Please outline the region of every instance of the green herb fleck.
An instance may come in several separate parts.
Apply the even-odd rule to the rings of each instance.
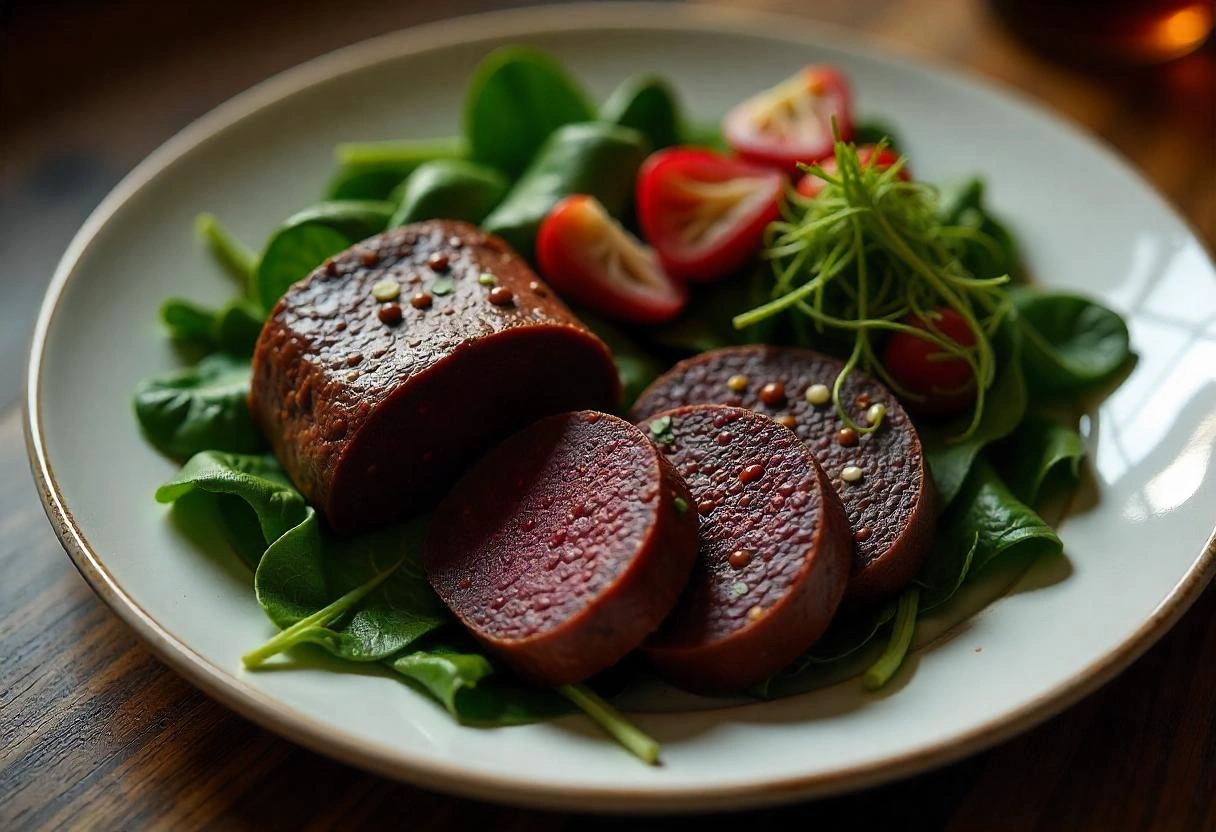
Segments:
[[[450,294],[455,289],[455,284],[452,278],[448,277],[438,277],[431,286],[431,293],[436,296],[442,296]]]
[[[747,594],[749,590],[748,584],[738,581],[731,585],[730,590],[732,597],[737,598]]]
[[[658,444],[665,445],[671,445],[675,443],[674,434],[672,428],[672,420],[670,416],[662,416],[652,421],[649,426],[649,430],[652,441]]]
[[[497,282],[497,277],[491,273],[483,273],[478,278],[479,285],[488,286],[494,286]]]
[[[683,498],[677,496],[674,499],[674,506],[678,513],[682,515],[688,511],[689,505]]]

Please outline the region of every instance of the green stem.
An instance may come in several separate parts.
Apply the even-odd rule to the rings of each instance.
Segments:
[[[648,765],[657,765],[659,761],[660,744],[628,721],[623,714],[589,688],[581,684],[566,684],[558,687],[557,691],[580,709],[592,720],[630,752]]]
[[[282,630],[267,642],[242,656],[241,660],[246,669],[253,669],[275,655],[295,645],[301,635],[314,627],[326,626],[350,610],[364,598],[392,575],[403,562],[400,561],[391,568],[375,576],[370,580],[335,600],[325,607]]]
[[[258,260],[257,254],[227,230],[212,213],[201,213],[196,219],[195,226],[196,232],[222,267],[241,283],[246,290],[251,286]]]
[[[734,317],[732,321],[734,328],[738,330],[745,329],[793,305],[799,300],[812,293],[823,280],[823,275],[820,275],[786,294],[774,300]]]
[[[875,691],[881,688],[892,678],[904,661],[915,631],[919,600],[919,591],[915,586],[906,591],[900,597],[891,636],[883,653],[876,662],[867,669],[863,677],[863,685],[867,690]]]
[[[335,146],[335,157],[341,165],[415,165],[441,158],[457,158],[464,155],[463,142],[458,138],[425,140],[400,140],[341,143]]]

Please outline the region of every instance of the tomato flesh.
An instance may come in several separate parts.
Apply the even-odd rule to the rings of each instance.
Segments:
[[[787,80],[740,103],[728,113],[723,123],[723,134],[730,147],[742,157],[757,163],[774,166],[790,174],[796,173],[798,163],[812,163],[832,155],[834,144],[831,119],[835,117],[840,139],[850,141],[854,132],[851,93],[844,75],[832,66],[808,66]]]
[[[974,402],[976,393],[974,376],[968,363],[961,358],[945,356],[938,346],[913,334],[897,332],[888,337],[883,352],[883,365],[895,383],[920,399],[905,402],[913,411],[932,416],[944,416],[960,412]],[[953,309],[943,307],[933,311],[933,329],[966,349],[975,346],[975,334],[962,316]],[[919,316],[911,315],[903,322],[919,329],[930,330],[929,324]]]
[[[597,200],[587,195],[573,195],[562,200],[551,210],[539,229],[536,248],[539,267],[544,277],[559,294],[609,318],[639,324],[658,323],[672,319],[682,311],[687,300],[687,290],[663,271],[653,252],[612,218]]]
[[[693,281],[715,280],[739,269],[761,249],[765,227],[779,216],[779,204],[786,179],[780,172],[701,149],[673,148],[656,153],[647,159],[639,173],[636,204],[640,227],[669,275]]]

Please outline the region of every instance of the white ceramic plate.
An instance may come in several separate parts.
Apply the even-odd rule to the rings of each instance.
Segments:
[[[678,7],[597,5],[520,11],[446,22],[372,40],[279,76],[218,109],[169,142],[123,181],[88,221],[63,258],[40,315],[29,367],[28,445],[48,513],[72,559],[97,591],[167,662],[213,696],[266,727],[323,753],[424,786],[505,801],[584,810],[699,809],[765,803],[853,788],[945,763],[1030,727],[1102,684],[1139,655],[1179,617],[1213,573],[1212,516],[1216,487],[1211,458],[1216,438],[1216,275],[1199,242],[1157,195],[1111,153],[1047,113],[1009,94],[868,48],[834,32],[791,20]],[[1043,283],[1088,292],[1127,315],[1140,361],[1131,377],[1101,408],[1090,436],[1098,498],[1062,527],[1068,559],[1031,568],[1007,596],[915,658],[883,695],[864,695],[855,680],[780,701],[695,712],[639,715],[638,723],[665,743],[663,767],[643,767],[577,717],[535,726],[487,731],[459,727],[432,704],[392,679],[309,670],[243,673],[237,657],[270,629],[233,557],[199,551],[150,495],[175,469],[140,440],[128,399],[136,380],[175,364],[156,322],[157,305],[170,293],[220,303],[231,289],[192,239],[194,213],[213,210],[247,240],[262,240],[280,218],[317,199],[331,166],[331,146],[341,140],[452,134],[469,69],[493,46],[519,40],[553,51],[600,96],[628,74],[648,68],[672,79],[696,115],[715,118],[733,102],[815,60],[839,64],[853,79],[863,113],[880,114],[898,126],[919,176],[933,182],[983,172],[994,203],[1020,234],[1030,266]]]

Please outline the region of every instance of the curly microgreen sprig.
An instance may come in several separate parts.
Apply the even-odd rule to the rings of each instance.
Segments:
[[[977,429],[983,416],[986,394],[997,373],[991,339],[1012,307],[1003,288],[1010,276],[978,277],[970,273],[958,257],[961,245],[972,243],[995,249],[998,243],[976,228],[944,224],[939,215],[937,190],[926,184],[900,180],[904,157],[884,169],[873,164],[887,143],[881,142],[865,163],[854,145],[841,141],[837,132],[835,146],[836,170],[828,171],[819,165],[801,165],[802,170],[824,181],[822,189],[811,198],[790,191],[783,205],[782,215],[766,232],[764,255],[772,265],[774,280],[772,300],[734,318],[735,327],[742,329],[779,314],[803,316],[818,335],[833,333],[852,339],[852,348],[832,387],[833,404],[843,421],[857,432],[872,432],[880,423],[857,424],[841,400],[846,377],[857,367],[878,377],[906,401],[924,399],[896,384],[877,356],[876,339],[887,333],[904,333],[933,344],[930,361],[963,360],[973,376],[976,396],[968,426],[956,439],[965,439]],[[974,336],[975,346],[963,346],[939,329],[937,309],[948,308],[957,313]],[[923,326],[906,323],[914,316]]]

